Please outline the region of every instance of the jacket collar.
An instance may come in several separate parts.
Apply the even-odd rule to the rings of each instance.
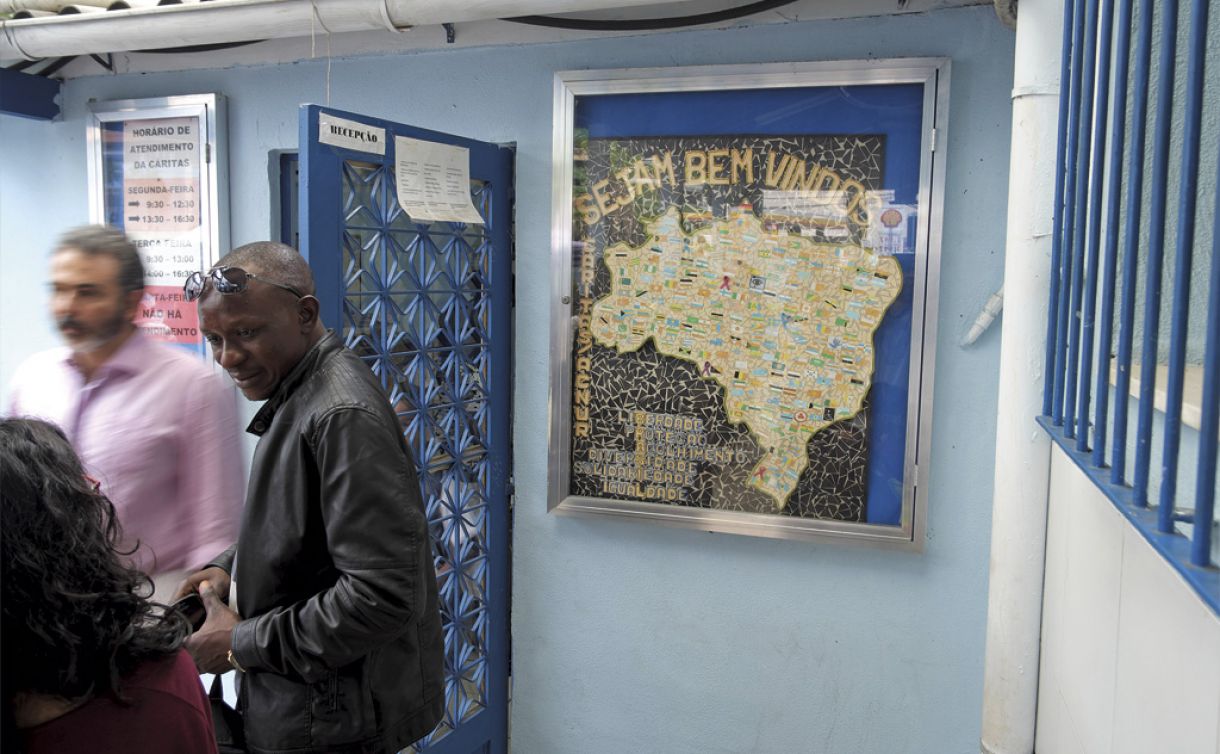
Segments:
[[[273,394],[256,414],[246,429],[248,433],[260,436],[266,431],[279,408],[283,406],[297,390],[317,369],[320,364],[332,353],[342,348],[342,344],[332,329],[328,331],[313,345],[280,383]]]

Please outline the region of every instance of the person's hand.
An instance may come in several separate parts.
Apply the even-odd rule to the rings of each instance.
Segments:
[[[227,658],[232,645],[232,637],[234,628],[241,619],[237,613],[226,606],[221,600],[210,581],[204,580],[199,585],[198,591],[207,612],[207,617],[203,625],[185,641],[185,647],[193,658],[200,673],[223,673],[233,668]]]
[[[199,592],[201,584],[205,581],[209,582],[212,586],[220,600],[227,601],[231,582],[230,575],[222,569],[216,566],[212,566],[188,575],[179,585],[172,599],[171,604],[192,593]]]

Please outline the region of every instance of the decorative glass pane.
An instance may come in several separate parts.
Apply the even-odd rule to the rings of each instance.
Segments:
[[[347,346],[361,356],[385,385],[418,469],[433,545],[446,647],[446,710],[444,719],[432,734],[406,752],[424,751],[487,705],[487,514],[489,467],[487,413],[490,248],[487,229],[482,225],[413,222],[397,203],[393,190],[393,167],[348,160],[343,169],[343,203],[344,211],[342,336]],[[492,191],[489,184],[472,180],[473,200],[486,219]]]

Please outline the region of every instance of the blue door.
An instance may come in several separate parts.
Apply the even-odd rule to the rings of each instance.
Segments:
[[[511,215],[512,152],[508,148],[307,104],[300,111],[300,245],[314,272],[326,326],[335,329],[380,379],[398,415],[417,467],[430,524],[445,634],[446,713],[433,733],[407,751],[435,754],[499,753],[507,751],[510,450],[512,260]],[[395,135],[462,147],[469,151],[471,197],[484,223],[414,222],[398,204],[395,177]],[[384,155],[358,138],[328,138],[353,148],[319,142],[319,118],[351,120],[375,146],[379,129]]]

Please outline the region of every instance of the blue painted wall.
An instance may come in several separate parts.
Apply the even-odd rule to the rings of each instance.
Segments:
[[[331,105],[517,146],[517,256],[514,592],[513,750],[527,754],[770,752],[969,754],[978,751],[999,338],[991,331],[970,351],[954,344],[1001,278],[1008,167],[1013,35],[998,23],[989,5],[937,13],[517,47],[446,51],[333,62]],[[953,67],[931,475],[929,541],[923,554],[746,538],[546,514],[551,112],[553,73],[562,69],[948,55]],[[291,65],[72,80],[65,86],[65,122],[48,125],[0,118],[0,378],[6,381],[17,361],[54,338],[42,315],[44,255],[60,230],[87,217],[84,129],[87,100],[217,91],[229,97],[232,242],[238,244],[271,236],[269,150],[295,147],[298,103],[326,101],[326,63],[315,61]]]
[[[18,363],[31,353],[59,342],[46,308],[46,280],[47,256],[56,236],[68,227],[88,221],[87,183],[84,176],[86,147],[85,129],[81,121],[46,122],[0,115],[0,411],[7,406],[7,384]]]

